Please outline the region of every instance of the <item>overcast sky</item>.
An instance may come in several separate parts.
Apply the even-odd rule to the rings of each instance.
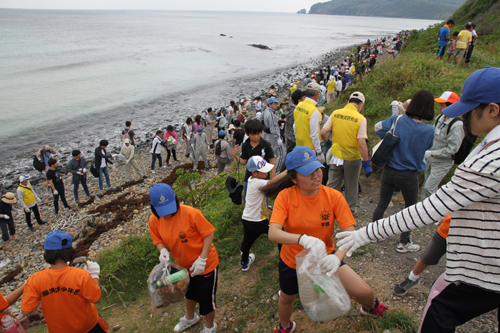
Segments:
[[[276,12],[296,12],[304,7],[309,11],[309,7],[320,0],[253,0],[249,1],[237,0],[166,0],[0,0],[0,8],[20,8],[43,9],[141,9],[153,10],[157,9],[162,10],[204,10],[227,11],[253,11]]]

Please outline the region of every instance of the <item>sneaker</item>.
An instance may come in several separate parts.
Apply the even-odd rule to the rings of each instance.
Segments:
[[[100,190],[99,194],[101,197],[104,193],[103,190]]]
[[[294,321],[290,321],[290,325],[287,329],[283,329],[280,322],[280,327],[273,333],[290,333],[294,332],[294,331],[296,327],[296,323]]]
[[[34,227],[32,226],[30,227],[28,227],[31,232],[35,231],[34,230]]]
[[[200,319],[200,318],[195,312],[193,319],[191,320],[189,320],[184,316],[179,319],[179,323],[174,327],[174,332],[181,332],[189,328],[197,323]]]
[[[395,286],[393,290],[396,295],[404,295],[411,289],[419,286],[420,282],[420,278],[415,281],[410,280],[408,277],[403,281],[403,282]]]
[[[412,252],[416,252],[420,250],[420,246],[412,243],[413,242],[409,242],[406,244],[399,243],[396,248],[396,251],[400,253]]]
[[[47,223],[46,221],[42,220],[38,222],[39,225],[43,225]]]
[[[255,254],[251,253],[248,258],[248,263],[246,265],[242,263],[241,262],[242,271],[248,271],[250,268],[252,264],[255,260]]]
[[[204,328],[200,333],[215,333],[217,328],[217,325],[214,321],[214,326],[211,328],[207,328],[205,325]]]
[[[116,190],[116,187],[115,186],[111,186],[110,188],[109,186],[109,190]]]
[[[362,306],[360,310],[361,314],[371,316],[378,316],[383,317],[385,312],[390,310],[388,308],[388,307],[379,303],[378,299],[376,297],[375,302],[375,308],[369,310],[363,306]]]
[[[77,205],[81,202],[80,201],[79,199],[76,199],[75,202]]]

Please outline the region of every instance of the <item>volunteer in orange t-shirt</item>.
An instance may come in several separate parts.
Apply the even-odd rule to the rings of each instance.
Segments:
[[[104,320],[100,317],[94,304],[100,300],[101,294],[99,282],[100,267],[96,262],[87,261],[87,270],[67,266],[67,262],[72,260],[74,255],[71,235],[57,229],[46,236],[44,246],[44,258],[51,266],[47,269],[33,274],[26,282],[22,300],[21,311],[26,316],[37,308],[40,301],[42,302],[42,310],[50,333],[98,333],[107,332],[109,327]]]
[[[296,323],[290,320],[293,309],[293,304],[298,292],[298,284],[296,270],[295,255],[304,249],[317,250],[325,249],[328,254],[318,263],[328,275],[337,273],[347,292],[363,305],[360,311],[364,314],[381,315],[388,309],[375,298],[372,288],[356,273],[342,261],[347,251],[334,251],[335,246],[333,242],[334,226],[336,221],[342,230],[354,230],[355,221],[348,205],[341,193],[333,189],[322,185],[323,173],[323,166],[318,160],[315,153],[309,147],[297,146],[286,156],[286,167],[289,177],[280,182],[265,186],[262,190],[265,196],[270,197],[277,195],[273,209],[269,230],[269,240],[283,244],[280,255],[279,266],[280,297],[278,306],[280,318],[280,328],[274,333],[286,333],[295,331]]]
[[[159,183],[152,187],[149,193],[152,213],[149,219],[149,228],[153,242],[160,252],[160,262],[169,261],[170,257],[167,246],[178,265],[189,270],[191,277],[186,297],[186,315],[182,317],[174,328],[174,332],[181,332],[196,324],[201,319],[194,311],[198,302],[200,315],[205,316],[205,326],[201,333],[215,333],[217,326],[214,321],[216,306],[216,301],[215,297],[217,288],[219,259],[216,249],[212,243],[215,229],[205,218],[199,210],[189,206],[181,205],[171,187],[167,184]]]
[[[394,293],[398,295],[404,295],[411,289],[419,286],[420,282],[419,275],[429,266],[438,264],[440,259],[446,254],[447,238],[451,220],[451,214],[445,216],[445,217],[434,234],[430,244],[422,254],[418,261],[415,265],[409,276],[402,282],[394,287]]]

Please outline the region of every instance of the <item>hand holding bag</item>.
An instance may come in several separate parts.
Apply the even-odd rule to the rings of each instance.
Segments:
[[[398,120],[403,116],[398,116],[392,125],[390,129],[386,134],[383,140],[380,141],[373,149],[372,157],[371,162],[382,167],[387,163],[392,155],[393,151],[400,141],[400,138],[395,135],[395,131]]]

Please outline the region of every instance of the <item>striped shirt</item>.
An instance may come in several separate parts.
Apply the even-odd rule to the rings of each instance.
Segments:
[[[493,141],[500,138],[500,126],[497,126],[469,156],[467,160],[458,167],[450,182],[441,188],[434,194],[425,200],[407,208],[392,216],[370,223],[365,229],[369,239],[375,241],[436,222],[448,214],[453,212],[447,243],[446,281],[451,283],[462,282],[496,292],[500,292],[500,141]]]

